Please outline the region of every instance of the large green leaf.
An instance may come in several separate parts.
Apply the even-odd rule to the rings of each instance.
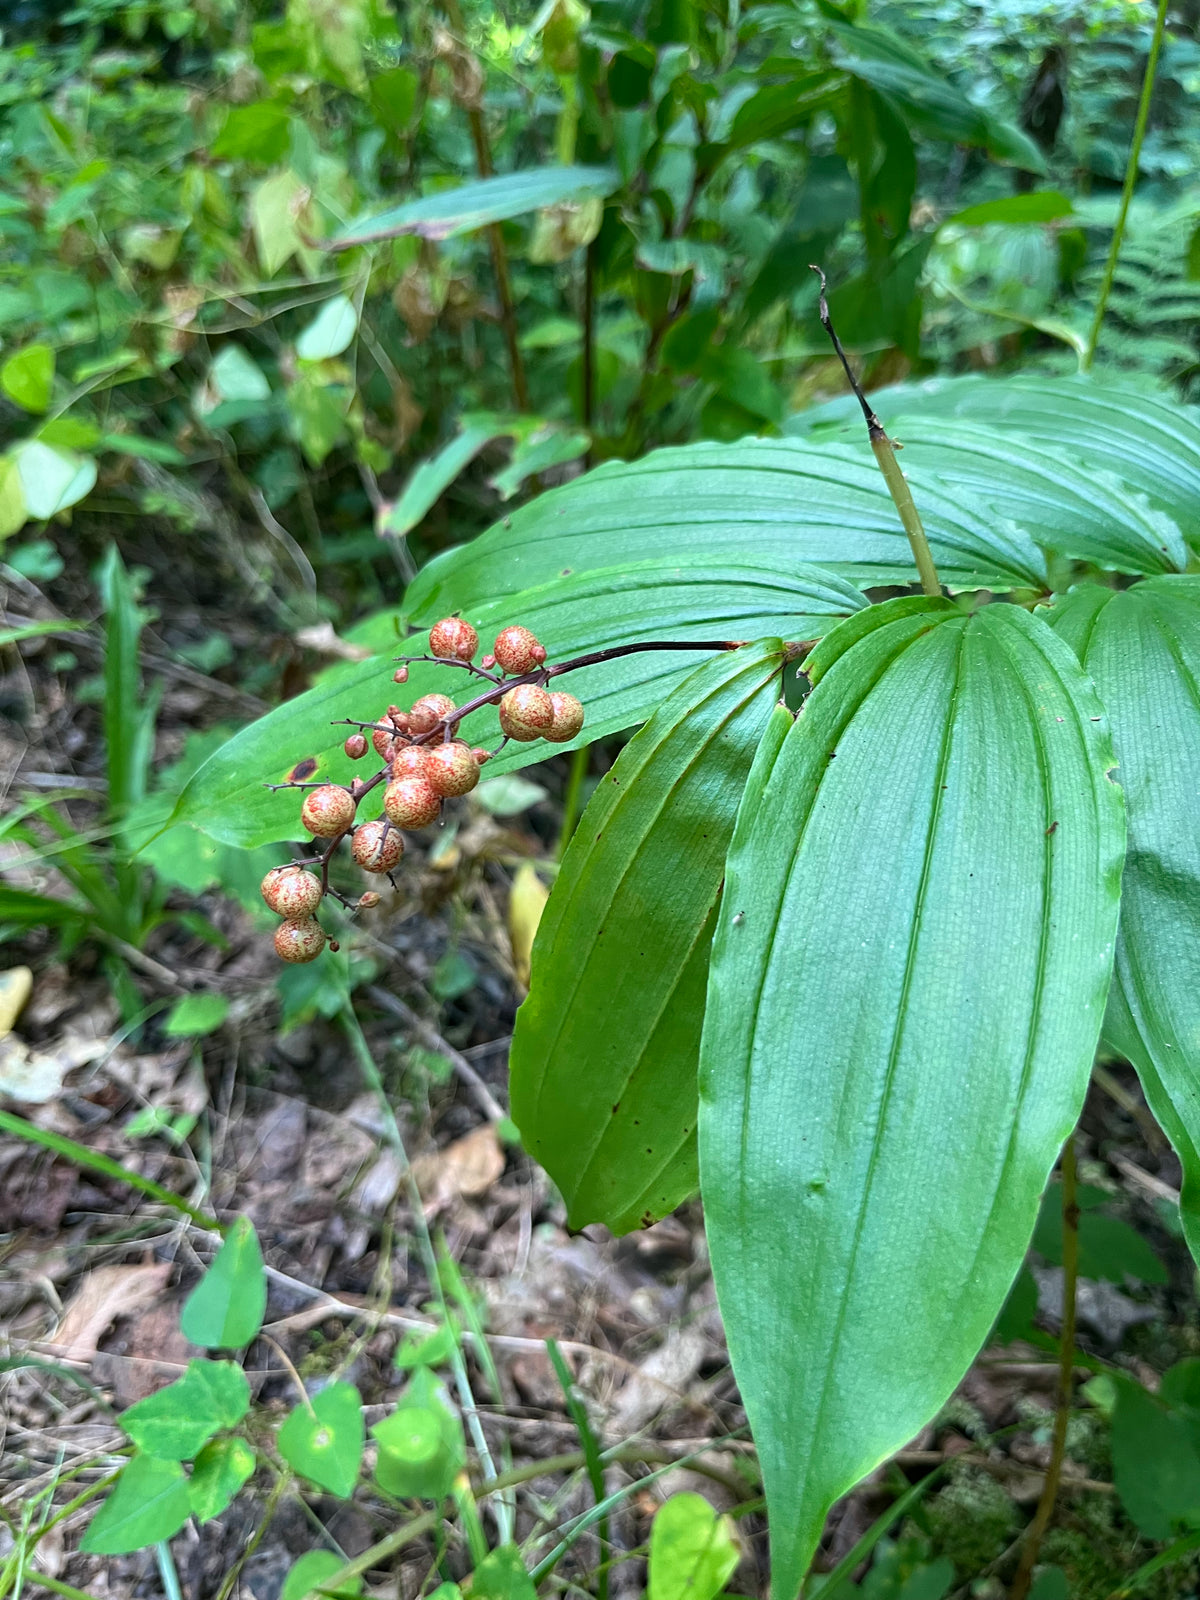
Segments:
[[[444,610],[463,609],[486,645],[502,626],[516,621],[535,629],[554,662],[597,649],[648,639],[742,640],[781,635],[792,640],[818,638],[834,620],[863,606],[862,596],[843,580],[788,559],[721,563],[684,555],[674,562],[641,562],[627,568],[557,576],[542,588],[472,606],[445,605]],[[315,688],[285,704],[236,735],[196,773],[181,795],[173,820],[192,823],[228,843],[250,845],[298,836],[299,796],[294,792],[269,793],[264,784],[281,781],[298,761],[316,762],[309,776],[347,783],[357,768],[341,751],[347,728],[333,725],[338,717],[374,721],[396,695],[389,657],[401,651],[396,617],[385,612],[354,632],[354,641],[381,652],[369,661],[333,672]],[[563,682],[586,704],[588,720],[576,745],[639,725],[710,651],[641,653],[583,669]],[[429,691],[448,692],[461,705],[475,692],[466,674],[440,665],[414,663],[404,693],[406,703]],[[486,769],[489,777],[534,763],[571,746],[538,743],[511,745]],[[474,741],[493,744],[498,734],[495,711],[478,712],[463,725]],[[361,814],[373,815],[370,795]],[[418,637],[409,648],[419,651],[425,642]]]
[[[817,686],[791,728],[768,733],[747,785],[730,852],[712,959],[700,1065],[700,1165],[708,1234],[730,1353],[757,1444],[772,1523],[774,1595],[794,1597],[832,1503],[917,1431],[949,1395],[989,1331],[1024,1256],[1049,1170],[1082,1104],[1108,987],[1118,907],[1124,812],[1099,701],[1072,654],[1044,623],[1015,606],[989,605],[967,617],[948,603],[917,598],[889,602],[849,619],[814,650],[806,668]]]
[[[1051,623],[1080,655],[1108,710],[1128,814],[1129,844],[1124,874],[1121,921],[1105,1035],[1137,1068],[1148,1102],[1173,1143],[1183,1165],[1182,1219],[1192,1253],[1200,1260],[1200,834],[1196,823],[1200,780],[1200,577],[1151,579],[1120,593],[1093,585],[1075,590],[1048,613]]]
[[[659,450],[633,463],[612,462],[535,499],[467,545],[443,554],[423,569],[408,592],[412,616],[421,621],[564,576],[653,558],[665,561],[814,563],[862,586],[910,583],[916,577],[909,546],[876,463],[851,446],[784,440],[745,440],[733,445],[707,443]],[[1046,576],[1042,554],[1026,535],[997,526],[995,517],[964,505],[935,480],[913,477],[913,486],[942,579],[952,587],[1041,587]]]
[[[879,390],[871,399],[888,429],[901,437],[936,437],[948,448],[954,448],[953,419],[988,429],[997,445],[1019,449],[1027,445],[1062,462],[1064,481],[1091,493],[1098,510],[1103,510],[1114,481],[1129,492],[1144,495],[1152,508],[1167,514],[1190,542],[1200,538],[1200,414],[1165,395],[1161,398],[1094,379],[1023,375],[1000,378],[967,377],[931,380]],[[813,437],[832,425],[857,430],[862,420],[850,396],[793,417],[788,429]],[[1123,515],[1117,503],[1112,514]]]
[[[614,168],[590,166],[550,166],[483,178],[400,205],[374,217],[351,224],[326,242],[326,249],[336,250],[408,234],[439,240],[564,202],[606,197],[617,188],[621,179]]]
[[[546,1167],[564,1195],[572,1227],[600,1221],[619,1233],[661,1218],[696,1189],[696,1074],[712,933],[728,843],[754,751],[780,686],[783,651],[778,641],[766,641],[717,658],[692,672],[627,746],[598,787],[568,850],[538,929],[529,996],[518,1013],[510,1065],[512,1109],[527,1149]]]

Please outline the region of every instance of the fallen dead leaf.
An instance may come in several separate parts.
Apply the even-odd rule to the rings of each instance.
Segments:
[[[0,974],[0,1036],[8,1034],[14,1025],[18,1016],[32,993],[32,970],[25,966],[17,966]]]
[[[132,1266],[115,1265],[98,1268],[89,1273],[68,1305],[52,1341],[62,1354],[77,1360],[90,1360],[96,1353],[99,1342],[110,1325],[119,1317],[129,1315],[152,1303],[164,1291],[172,1270],[169,1262]]]
[[[508,920],[515,974],[522,985],[528,988],[532,949],[542,913],[548,898],[548,892],[530,861],[521,862],[514,877],[510,894]]]
[[[23,1103],[42,1104],[54,1098],[59,1092],[68,1073],[105,1055],[108,1046],[106,1042],[77,1034],[67,1034],[49,1051],[35,1050],[18,1037],[10,1033],[0,1038],[0,1095]]]
[[[422,1195],[431,1206],[441,1207],[460,1197],[474,1197],[485,1193],[504,1171],[505,1158],[493,1124],[487,1123],[442,1150],[419,1157],[413,1164],[413,1173]]]

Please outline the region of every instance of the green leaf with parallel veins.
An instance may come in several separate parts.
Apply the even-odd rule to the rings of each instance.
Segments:
[[[178,1462],[161,1460],[145,1455],[135,1455],[121,1473],[87,1530],[80,1544],[83,1553],[112,1554],[127,1553],[170,1538],[181,1529],[191,1513],[187,1478]]]
[[[1002,378],[939,378],[875,391],[871,401],[888,430],[901,438],[924,436],[949,442],[954,433],[934,431],[943,420],[956,419],[985,428],[995,444],[1008,444],[1018,458],[1027,444],[1062,461],[1064,479],[1088,492],[1102,511],[1108,496],[1109,479],[1096,477],[1096,468],[1124,486],[1125,492],[1144,496],[1151,507],[1166,514],[1189,542],[1200,540],[1200,412],[1178,404],[1173,395],[1156,396],[1122,388],[1106,380],[1022,375]],[[809,437],[832,425],[858,430],[862,419],[851,396],[798,414],[788,426]],[[1179,562],[1171,561],[1147,568],[1151,572]]]
[[[1197,796],[1200,792],[1200,576],[1175,576],[1150,579],[1121,592],[1095,586],[1080,586],[1046,614],[1054,628],[1073,646],[1095,683],[1111,720],[1120,783],[1126,791],[1129,837],[1114,978],[1104,1034],[1136,1067],[1150,1107],[1171,1140],[1183,1167],[1181,1216],[1189,1247],[1200,1262],[1200,837],[1196,825]]]
[[[890,601],[846,621],[806,661],[815,690],[782,738],[773,722],[750,775],[732,843],[712,957],[700,1070],[700,1166],[707,1230],[732,1361],[756,1440],[773,1527],[773,1592],[782,1600],[796,1593],[831,1504],[916,1432],[953,1390],[989,1330],[1023,1259],[1049,1170],[1082,1105],[1109,983],[1124,837],[1121,791],[1107,775],[1114,762],[1100,703],[1075,658],[1046,625],[1016,606],[988,605],[967,617],[949,603],[919,598]]]
[[[538,497],[465,546],[439,555],[419,573],[407,596],[415,619],[431,621],[448,609],[469,608],[557,578],[647,559],[695,564],[810,563],[861,586],[909,583],[915,575],[911,552],[874,461],[847,445],[793,440],[743,440],[733,445],[708,443],[662,449],[631,463],[611,462]],[[978,515],[932,476],[913,485],[939,572],[950,587],[1042,587],[1045,577],[1044,558],[1027,535],[998,528],[994,515]]]
[[[415,200],[343,229],[326,242],[326,249],[337,250],[408,234],[440,240],[565,202],[605,197],[617,188],[621,179],[614,168],[589,166],[550,166],[483,178]]]
[[[722,641],[781,636],[794,640],[818,638],[834,620],[865,605],[858,591],[833,575],[789,560],[716,564],[701,556],[680,555],[676,560],[558,576],[541,588],[462,607],[444,594],[428,599],[426,624],[458,609],[479,629],[484,650],[502,626],[515,621],[531,627],[547,648],[551,663],[602,648],[650,639]],[[351,641],[389,654],[329,673],[319,685],[241,731],[196,772],[181,796],[172,820],[194,824],[230,844],[252,845],[297,836],[301,798],[293,790],[272,794],[263,785],[282,781],[302,761],[305,777],[344,783],[363,770],[342,753],[346,729],[333,724],[339,718],[376,721],[396,695],[389,656],[403,650],[393,613],[383,613],[349,634]],[[642,653],[595,664],[561,680],[586,705],[587,721],[579,738],[566,744],[511,744],[486,768],[489,779],[643,722],[683,678],[713,652],[699,649]],[[447,692],[461,705],[475,692],[465,674],[436,664],[415,662],[405,689],[405,704],[431,691]],[[492,744],[497,732],[496,710],[487,707],[464,722],[464,735],[476,744]],[[360,806],[360,817],[378,814],[378,792]],[[406,648],[420,652],[427,642],[419,636]]]
[[[550,1172],[566,1200],[571,1227],[602,1221],[618,1233],[658,1220],[696,1190],[696,1075],[710,947],[725,858],[746,777],[772,705],[779,697],[783,650],[778,641],[765,641],[719,657],[692,672],[626,747],[599,785],[571,841],[538,929],[529,995],[518,1013],[510,1065],[512,1112],[526,1148]]]
[[[235,1219],[209,1268],[185,1302],[181,1316],[181,1327],[186,1339],[205,1349],[239,1349],[250,1343],[261,1329],[266,1303],[266,1283],[261,1249],[252,1223],[246,1216]]]

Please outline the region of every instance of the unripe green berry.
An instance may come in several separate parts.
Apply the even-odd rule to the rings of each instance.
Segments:
[[[314,836],[330,838],[345,832],[353,822],[356,808],[354,798],[343,788],[329,783],[309,791],[304,801],[301,816],[304,827]]]
[[[470,624],[460,618],[450,617],[437,622],[430,630],[429,637],[430,651],[436,657],[470,661],[474,658],[479,644],[478,634]]]
[[[383,873],[393,870],[400,862],[404,849],[403,837],[396,827],[383,819],[364,822],[354,833],[351,843],[351,855],[355,862],[366,871],[373,873]]]
[[[550,696],[553,708],[553,720],[551,728],[543,735],[549,742],[566,742],[574,738],[582,729],[585,718],[585,709],[577,698],[565,692],[555,691]]]
[[[284,921],[275,932],[274,945],[277,955],[285,961],[292,963],[307,963],[315,959],[323,950],[326,943],[326,934],[314,918]]]
[[[505,694],[499,704],[499,719],[502,730],[510,738],[519,742],[530,742],[544,736],[553,725],[554,711],[552,700],[547,691],[535,685],[517,685]]]
[[[424,734],[432,732],[442,721],[456,710],[455,702],[443,694],[433,693],[421,697],[415,702],[408,715],[409,729],[416,734]]]
[[[280,866],[270,870],[261,882],[260,891],[266,904],[273,912],[292,920],[308,918],[315,911],[322,898],[322,891],[319,879],[313,874],[295,866]]]
[[[365,736],[359,732],[347,737],[343,745],[345,755],[352,760],[358,760],[365,756],[369,747]]]
[[[392,781],[384,793],[384,809],[388,818],[396,827],[412,829],[428,825],[438,818],[441,808],[441,797],[423,777],[407,777]]]
[[[501,630],[496,639],[494,647],[495,660],[505,672],[516,675],[532,672],[546,660],[546,650],[529,629],[518,625],[512,625]]]
[[[470,748],[462,742],[454,742],[428,748],[425,778],[432,789],[444,796],[461,796],[475,788],[479,780],[479,766]]]

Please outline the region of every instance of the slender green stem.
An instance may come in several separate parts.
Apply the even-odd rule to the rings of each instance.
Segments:
[[[166,1600],[183,1600],[178,1574],[168,1540],[160,1541],[155,1546],[156,1558]]]
[[[431,1292],[437,1299],[443,1322],[448,1327],[453,1325],[436,1254],[424,1213],[424,1204],[414,1177],[400,1128],[351,1000],[347,996],[342,1013],[343,1023],[367,1085],[374,1093],[385,1120],[385,1128],[403,1170],[413,1228]],[[496,1468],[482,1428],[461,1346],[456,1340],[450,1352],[449,1361],[464,1418],[480,1461],[485,1480],[492,1485],[497,1479]],[[492,1504],[501,1543],[511,1541],[513,1530],[513,1509],[502,1495],[497,1494]]]
[[[1061,1162],[1063,1249],[1063,1309],[1054,1425],[1051,1452],[1037,1509],[1025,1537],[1020,1561],[1010,1594],[1010,1600],[1025,1600],[1031,1586],[1034,1567],[1055,1506],[1065,1454],[1067,1431],[1072,1405],[1077,1302],[1078,1240],[1077,1166],[1073,1133],[1064,1146]]]
[[[65,1600],[97,1600],[94,1595],[76,1588],[39,1570],[38,1572],[25,1574],[33,1585],[43,1587],[52,1593],[65,1597]]]
[[[602,1506],[607,1494],[599,1445],[586,1410],[556,1340],[549,1337],[546,1341],[547,1353],[562,1389],[568,1412],[575,1425],[586,1459],[586,1468],[596,1507]],[[597,1600],[608,1600],[609,1584],[607,1553],[612,1543],[609,1520],[606,1513],[598,1522],[597,1533],[601,1549],[601,1557],[597,1572]]]
[[[863,412],[872,449],[909,541],[923,591],[926,595],[941,597],[942,590],[921,518],[904,475],[896,459],[895,447],[869,403],[852,369],[840,340],[832,324],[826,297],[826,280],[824,272],[818,266],[811,266],[820,279],[819,313],[821,322],[832,343],[846,376]]]
[[[1141,150],[1146,130],[1159,56],[1164,35],[1169,0],[1159,0],[1155,23],[1140,96],[1132,143],[1127,163],[1120,205],[1093,320],[1081,365],[1085,372],[1091,368],[1114,279],[1130,206],[1137,180]]]

